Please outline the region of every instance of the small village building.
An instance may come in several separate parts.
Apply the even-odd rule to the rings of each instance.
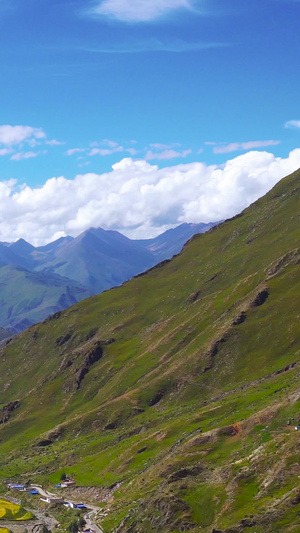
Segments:
[[[66,480],[65,480],[60,483],[60,487],[62,488],[66,488],[70,486],[72,486],[76,484],[76,481],[72,479],[68,479]]]
[[[41,497],[40,499],[45,502],[51,504],[65,503],[65,502],[64,498],[62,498],[46,496],[47,497]]]
[[[13,490],[17,490],[22,491],[26,490],[24,485],[20,484],[8,483],[7,485],[9,489]]]
[[[81,503],[67,502],[65,502],[64,506],[76,509],[86,509],[86,508],[85,504]]]

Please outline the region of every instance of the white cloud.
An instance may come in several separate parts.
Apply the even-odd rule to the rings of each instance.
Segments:
[[[9,148],[3,148],[1,149],[0,150],[0,156],[4,156],[9,154],[13,151]]]
[[[66,143],[61,141],[55,140],[57,139],[53,139],[51,140],[46,140],[46,142],[44,142],[48,145],[55,146],[65,145]]]
[[[107,139],[104,139],[101,144],[103,144],[111,148],[112,149],[118,148],[119,146],[117,142]]]
[[[167,149],[160,152],[154,152],[151,150],[147,151],[145,158],[147,161],[150,160],[168,160],[176,158],[184,158],[192,152],[190,149],[183,150],[181,151],[177,151],[173,149]]]
[[[101,143],[95,142],[91,143],[91,149],[88,153],[88,156],[96,156],[94,155],[106,156],[111,155],[115,153],[126,152],[133,156],[137,154],[137,150],[134,148],[125,148],[121,145],[114,141],[108,139],[104,139]]]
[[[264,147],[273,146],[280,144],[280,141],[270,140],[264,141],[253,141],[245,142],[239,143],[241,142],[232,143],[224,145],[216,146],[213,149],[214,153],[217,154],[230,153],[235,151],[250,150],[256,148],[260,148]],[[214,144],[212,143],[205,143],[208,144]]]
[[[68,149],[65,153],[65,155],[71,156],[77,153],[85,152],[85,149],[79,148],[74,148],[72,149]]]
[[[126,153],[127,151],[130,155],[134,156],[139,152],[134,148],[130,148],[126,149]]]
[[[45,154],[46,152],[47,151],[32,152],[34,151],[29,151],[27,152],[16,152],[10,159],[14,161],[18,161],[26,159],[34,158],[41,154]]]
[[[39,128],[33,128],[29,126],[24,126],[16,125],[18,126],[4,125],[0,125],[0,144],[5,146],[9,146],[18,145],[23,142],[35,142],[36,139],[44,139],[46,136],[45,132]]]
[[[173,143],[169,145],[161,143],[152,143],[151,145],[150,143],[150,148],[154,148],[156,150],[166,150],[172,148],[181,146],[180,145],[180,143]]]
[[[70,149],[65,152],[65,155],[71,156],[72,155],[85,152],[86,156],[93,157],[99,155],[104,157],[105,156],[111,155],[116,153],[127,152],[132,155],[136,155],[137,151],[133,148],[125,148],[113,140],[105,139],[100,142],[95,141],[90,143],[90,149],[84,148],[76,148]]]
[[[192,0],[117,0],[102,0],[98,6],[94,8],[93,13],[100,15],[109,16],[121,21],[132,22],[136,23],[152,21],[173,11],[180,9],[186,9],[191,10],[193,6],[192,4]]]
[[[300,127],[300,120],[290,120],[285,123],[285,128],[294,129],[299,129]]]
[[[89,156],[93,156],[98,155],[105,156],[113,154],[113,153],[122,152],[124,151],[124,148],[125,147],[116,145],[115,147],[109,148],[92,148],[88,154]]]
[[[15,181],[0,182],[0,241],[12,241],[22,237],[34,244],[41,244],[51,241],[58,235],[76,235],[92,226],[116,229],[136,238],[154,236],[170,226],[183,222],[205,222],[221,220],[233,216],[265,193],[283,177],[300,167],[300,149],[295,149],[285,160],[267,152],[249,152],[228,161],[220,166],[210,166],[197,162],[172,166],[160,169],[146,161],[127,158],[114,165],[111,172],[103,174],[88,173],[76,176],[73,181],[62,177],[49,179],[41,188],[32,188],[26,185],[18,189]]]

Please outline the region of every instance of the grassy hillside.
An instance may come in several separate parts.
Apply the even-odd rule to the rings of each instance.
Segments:
[[[0,426],[0,474],[3,479],[20,476],[45,482],[58,480],[63,471],[75,476],[79,485],[109,488],[114,494],[102,526],[106,532],[174,532],[248,531],[263,532],[300,531],[299,434],[293,427],[299,423],[299,356],[300,352],[299,309],[300,282],[299,217],[300,170],[282,181],[268,194],[238,216],[191,240],[180,255],[119,287],[80,303],[27,330],[9,343],[0,359],[0,384],[3,422]]]

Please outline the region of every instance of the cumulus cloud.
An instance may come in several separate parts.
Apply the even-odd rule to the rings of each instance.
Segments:
[[[35,128],[28,126],[24,126],[16,125],[18,126],[4,125],[0,125],[0,144],[6,146],[10,146],[17,145],[23,142],[33,142],[37,139],[44,139],[46,136],[45,132],[39,128]]]
[[[273,146],[280,144],[280,141],[270,140],[264,141],[257,141],[241,142],[243,143],[238,142],[214,147],[213,150],[215,154],[231,153],[232,152],[246,150],[251,150],[255,148],[260,148],[264,147]],[[215,143],[205,143],[213,145]]]
[[[129,0],[102,0],[99,5],[92,10],[94,14],[109,16],[121,21],[138,23],[152,21],[173,11],[180,9],[192,9],[192,0]]]
[[[300,127],[300,120],[290,120],[285,123],[285,128],[292,129],[299,129]]]
[[[76,176],[73,181],[62,176],[50,179],[41,188],[33,188],[26,185],[19,187],[15,181],[0,182],[0,241],[13,241],[21,237],[35,244],[43,244],[52,240],[58,235],[77,235],[91,226],[118,230],[133,238],[145,238],[157,235],[166,229],[182,222],[205,222],[221,220],[233,216],[265,193],[283,177],[300,167],[300,149],[295,149],[284,159],[267,152],[249,152],[230,160],[220,166],[211,166],[198,162],[160,168],[144,160],[123,159],[112,167],[112,171],[104,174],[88,173]]]

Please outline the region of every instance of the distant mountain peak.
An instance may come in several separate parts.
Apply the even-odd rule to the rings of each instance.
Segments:
[[[21,252],[19,251],[29,252],[33,250],[34,248],[34,246],[29,243],[24,239],[23,238],[19,238],[18,240],[13,243],[9,244],[9,248],[13,248],[16,251]]]

